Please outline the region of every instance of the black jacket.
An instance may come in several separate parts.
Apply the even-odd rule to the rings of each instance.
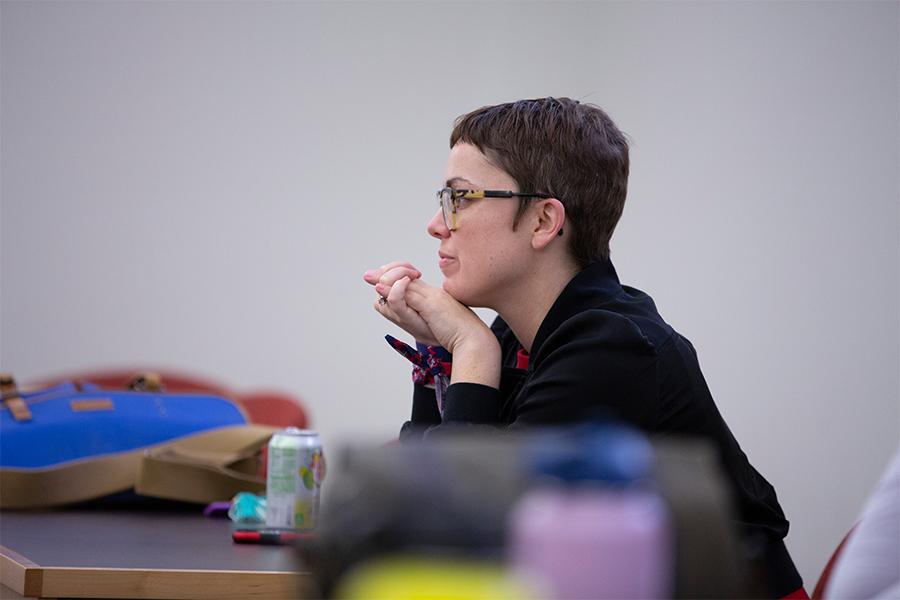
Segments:
[[[521,346],[504,321],[498,317],[492,326],[503,350],[500,390],[479,384],[459,383],[451,385],[445,394],[443,419],[437,409],[433,389],[415,385],[412,419],[401,430],[401,439],[417,438],[436,430],[445,430],[465,424],[517,427],[569,423],[590,418],[603,409],[651,434],[701,437],[713,443],[731,487],[744,535],[765,541],[773,586],[777,595],[789,594],[803,584],[783,544],[789,526],[771,485],[753,468],[720,414],[702,375],[694,347],[663,320],[649,295],[621,284],[610,261],[591,264],[572,279],[549,310],[534,339],[527,370],[516,369],[516,355]]]

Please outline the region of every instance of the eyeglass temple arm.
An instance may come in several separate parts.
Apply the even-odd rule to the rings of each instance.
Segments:
[[[464,195],[466,198],[474,199],[488,197],[499,197],[503,198],[514,197],[531,197],[550,198],[550,195],[542,193],[519,193],[511,191],[501,190],[483,190],[479,191],[471,191]]]

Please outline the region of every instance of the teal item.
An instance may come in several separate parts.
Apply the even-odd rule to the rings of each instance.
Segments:
[[[266,497],[247,492],[242,492],[235,495],[231,502],[231,506],[228,512],[229,518],[237,525],[260,525],[265,524],[266,516]]]

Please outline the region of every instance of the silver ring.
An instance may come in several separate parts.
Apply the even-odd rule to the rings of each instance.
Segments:
[[[385,305],[387,302],[387,298],[383,296],[379,296],[378,301],[379,305]]]

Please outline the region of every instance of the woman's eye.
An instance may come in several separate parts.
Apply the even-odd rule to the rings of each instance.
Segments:
[[[461,197],[456,200],[457,205],[457,209],[462,209],[466,207],[471,203],[470,199],[463,197]]]

